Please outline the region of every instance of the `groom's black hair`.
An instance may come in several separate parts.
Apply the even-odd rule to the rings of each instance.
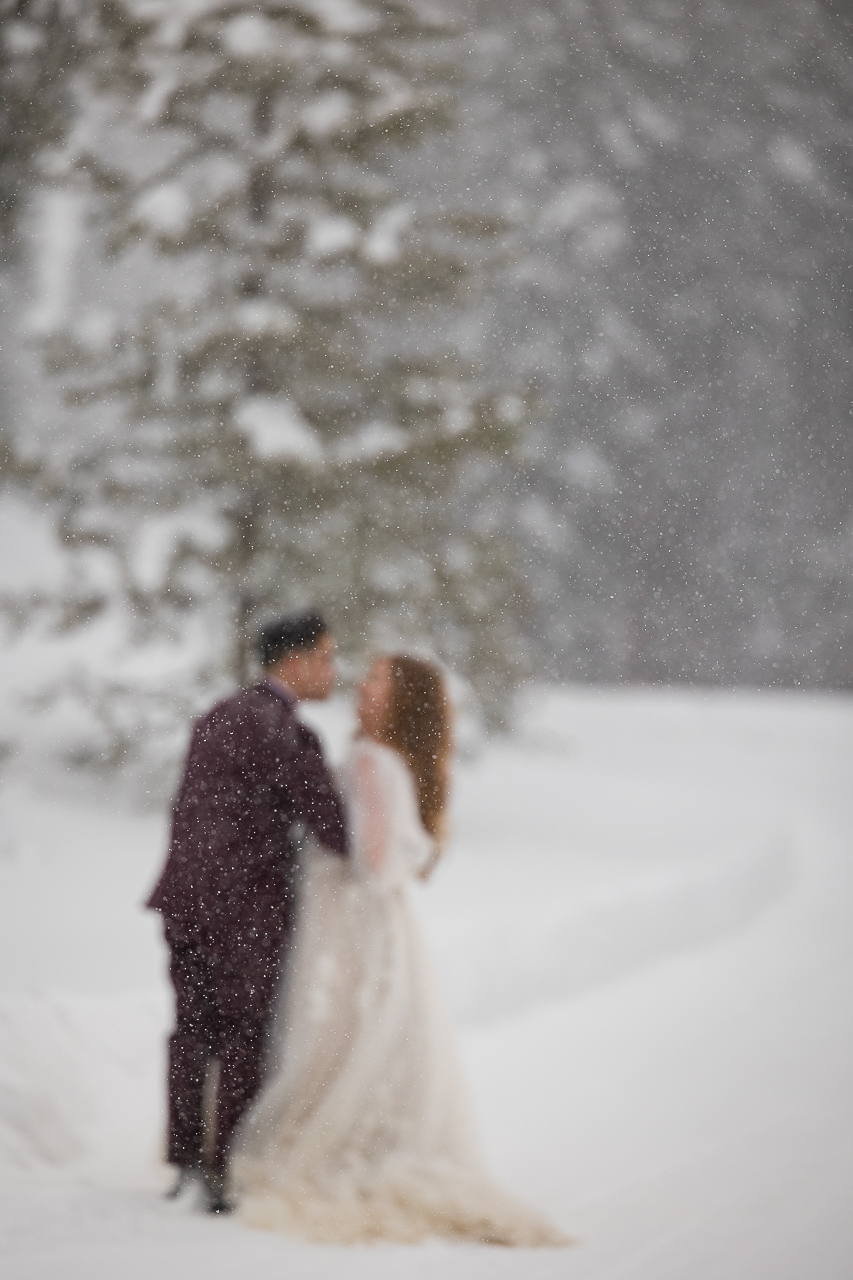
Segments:
[[[311,612],[279,619],[266,625],[261,631],[258,638],[258,650],[261,663],[264,668],[276,665],[282,658],[295,651],[312,648],[329,631],[324,619],[319,613]]]

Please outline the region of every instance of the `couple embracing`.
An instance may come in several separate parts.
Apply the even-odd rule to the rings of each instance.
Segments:
[[[326,699],[335,684],[334,641],[318,614],[275,622],[260,634],[264,680],[218,704],[196,724],[174,813],[168,861],[147,905],[163,915],[176,1011],[168,1062],[169,1161],[178,1168],[177,1194],[198,1190],[213,1213],[235,1208],[243,1222],[319,1242],[414,1241],[430,1235],[525,1246],[568,1243],[543,1217],[492,1183],[480,1165],[453,1039],[407,895],[408,881],[428,875],[441,851],[451,746],[450,708],[441,672],[431,663],[401,655],[377,657],[358,690],[358,731],[338,784],[331,778],[317,736],[295,716],[299,699]]]

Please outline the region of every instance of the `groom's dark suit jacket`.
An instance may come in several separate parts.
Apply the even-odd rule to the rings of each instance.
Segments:
[[[147,905],[165,916],[169,940],[190,943],[233,972],[250,1001],[264,1001],[270,981],[277,971],[281,950],[293,919],[296,834],[300,825],[329,849],[343,855],[347,853],[347,836],[341,804],[331,781],[316,735],[295,718],[292,700],[272,682],[262,682],[219,703],[195,724],[182,784],[174,806],[170,846],[165,867]]]

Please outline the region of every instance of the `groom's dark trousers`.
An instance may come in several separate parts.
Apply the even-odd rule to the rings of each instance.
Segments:
[[[185,1168],[202,1166],[207,1154],[212,1171],[223,1172],[234,1130],[260,1086],[266,1034],[279,986],[282,960],[294,919],[296,862],[299,832],[308,832],[333,852],[347,854],[347,836],[342,810],[315,734],[295,719],[292,700],[274,682],[263,682],[216,705],[194,728],[183,779],[174,807],[170,846],[165,868],[147,904],[163,915],[175,1001],[175,1029],[168,1044],[169,1162]],[[205,1087],[213,1060],[219,1063],[214,1132],[208,1153],[203,1150]]]

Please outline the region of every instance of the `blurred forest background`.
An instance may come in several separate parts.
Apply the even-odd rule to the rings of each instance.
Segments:
[[[853,209],[853,26],[839,0],[467,0],[441,10],[426,0],[262,0],[1,0],[0,422],[0,695],[4,752],[133,771],[155,796],[169,783],[189,715],[251,672],[249,644],[260,619],[316,602],[330,614],[347,657],[376,644],[428,645],[470,684],[493,725],[508,719],[513,689],[525,679],[853,688],[851,213]]]

